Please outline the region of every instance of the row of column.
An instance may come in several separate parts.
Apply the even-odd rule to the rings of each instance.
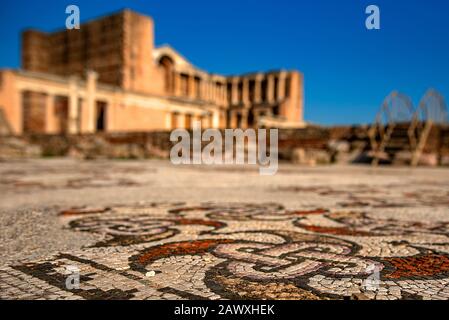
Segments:
[[[174,77],[174,94],[175,96],[212,102],[219,105],[237,105],[242,104],[244,105],[257,104],[264,102],[271,103],[285,99],[286,95],[286,88],[287,72],[264,74],[258,74],[254,76],[240,77],[232,77],[228,82],[215,80],[206,78],[192,74],[186,74],[175,72]],[[250,82],[254,82],[253,97],[250,97]],[[266,92],[262,92],[262,83],[266,79]],[[230,96],[230,101],[227,101],[228,93],[228,83],[231,91]]]
[[[219,105],[226,105],[226,89],[225,80],[221,81],[207,77],[207,78],[198,75],[175,72],[174,75],[174,94],[175,96],[212,102]]]
[[[201,115],[196,115],[187,113],[173,112],[168,115],[170,118],[168,128],[170,129],[174,129],[178,128],[183,129],[193,129],[195,122],[201,122],[201,129],[214,128],[219,128],[221,124],[220,118],[221,116],[219,111],[214,111],[207,114]]]
[[[266,75],[262,74],[257,74],[256,76],[248,77],[233,77],[230,82],[231,93],[230,96],[231,98],[229,102],[232,105],[237,105],[244,104],[242,105],[258,104],[264,102],[272,103],[274,102],[283,100],[286,96],[286,87],[287,73],[281,72],[277,74],[271,73]],[[252,100],[250,96],[250,84],[251,80],[254,84],[254,91]],[[262,82],[266,79],[265,96],[263,93]],[[277,91],[275,87],[276,79],[277,81]],[[263,96],[267,97],[263,100]]]
[[[68,109],[67,128],[58,128],[57,120],[55,116],[56,112],[55,104],[56,100],[56,95],[51,93],[46,93],[45,98],[45,133],[58,133],[58,131],[65,131],[70,134],[76,134],[81,132],[86,133],[90,133],[95,132],[95,122],[96,102],[95,97],[96,91],[97,73],[88,70],[86,88],[86,96],[83,101],[79,95],[79,87],[78,78],[72,76],[69,80],[69,89],[67,97],[68,105]],[[82,114],[79,113],[82,108]]]
[[[78,78],[72,77],[69,80],[69,92],[68,133],[71,134],[76,134],[81,132],[86,133],[90,133],[95,132],[95,123],[96,101],[95,97],[96,93],[96,87],[98,75],[95,71],[88,71],[87,73],[85,106],[83,104],[83,119],[79,118],[82,116],[79,114],[80,108],[79,103],[80,103]]]
[[[230,128],[239,128],[244,129],[248,128],[248,110],[244,109],[240,109],[242,110],[235,110],[231,111],[229,116],[230,116],[229,122]]]

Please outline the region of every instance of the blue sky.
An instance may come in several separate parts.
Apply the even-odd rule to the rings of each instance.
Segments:
[[[80,8],[82,20],[87,20],[124,8],[129,8],[151,16],[155,21],[156,44],[169,43],[196,65],[211,72],[230,74],[279,68],[298,69],[305,74],[305,118],[309,121],[322,124],[338,124],[367,123],[372,121],[384,97],[395,88],[409,95],[416,105],[427,88],[435,88],[449,99],[449,0],[344,0],[340,1],[330,0],[303,1],[297,0],[228,0],[224,1],[206,0],[138,0],[130,1],[108,0],[72,1],[46,0],[35,1],[23,0],[2,0],[0,15],[0,37],[2,41],[0,53],[0,67],[20,67],[20,43],[19,32],[25,28],[32,27],[49,31],[62,28],[66,20],[65,7],[70,4],[77,4]],[[381,12],[381,31],[368,31],[365,27],[365,8],[370,4],[379,5]]]

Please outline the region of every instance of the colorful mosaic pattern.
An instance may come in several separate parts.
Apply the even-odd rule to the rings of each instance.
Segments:
[[[276,299],[343,299],[360,293],[371,299],[449,299],[449,222],[418,221],[392,218],[391,216],[362,211],[317,209],[299,210],[287,210],[278,204],[162,203],[147,203],[125,206],[115,206],[100,208],[77,208],[61,211],[60,218],[67,229],[74,232],[97,234],[101,240],[77,251],[61,252],[40,260],[20,263],[0,268],[0,299]],[[66,283],[68,272],[67,266],[75,266],[79,269],[80,279],[79,287],[68,289]],[[372,279],[378,273],[374,288]]]

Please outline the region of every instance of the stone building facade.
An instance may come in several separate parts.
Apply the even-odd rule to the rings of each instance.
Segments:
[[[30,133],[72,134],[108,131],[126,132],[133,131],[168,130],[176,128],[191,128],[194,121],[201,121],[203,128],[290,127],[303,127],[303,76],[300,72],[282,70],[263,73],[259,72],[235,76],[212,74],[198,68],[169,46],[154,47],[154,26],[152,18],[127,10],[82,24],[80,28],[49,33],[32,30],[25,31],[22,36],[22,70],[0,70],[0,106],[15,134]]]

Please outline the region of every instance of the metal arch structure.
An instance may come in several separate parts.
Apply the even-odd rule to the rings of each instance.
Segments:
[[[414,115],[409,131],[409,135],[412,146],[413,153],[411,165],[415,167],[418,163],[427,141],[431,130],[434,125],[444,125],[448,124],[448,117],[447,106],[444,97],[437,91],[433,89],[429,89],[421,99],[418,107]]]
[[[380,113],[378,115],[378,119],[384,114],[388,123],[396,123],[394,124],[403,123],[409,123],[412,119],[414,112],[413,104],[410,98],[406,95],[396,91],[395,90],[384,99]]]
[[[435,124],[448,124],[448,119],[447,106],[444,97],[437,91],[433,89],[429,89],[422,98],[418,107],[416,111],[415,116],[421,114],[421,119],[425,121],[430,121]]]
[[[414,114],[414,110],[412,101],[408,96],[397,91],[393,91],[385,98],[377,115],[374,123],[368,133],[370,139],[371,147],[374,153],[374,156],[372,161],[372,165],[377,166],[379,162],[380,157],[384,152],[386,146],[390,140],[391,136],[396,128],[400,125],[402,126],[406,125],[408,126],[412,121]]]

